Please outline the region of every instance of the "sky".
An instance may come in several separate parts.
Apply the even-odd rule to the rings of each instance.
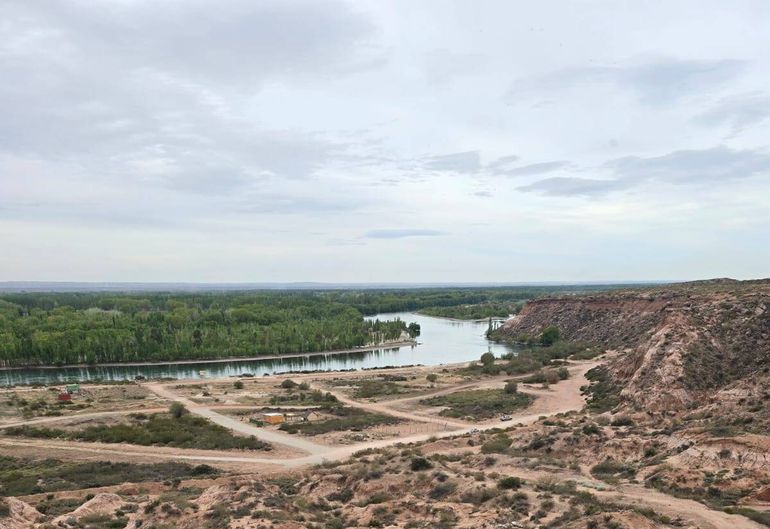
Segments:
[[[0,280],[190,282],[484,282],[669,280],[718,277],[755,278],[770,276],[770,1],[509,1],[145,0],[0,0]]]

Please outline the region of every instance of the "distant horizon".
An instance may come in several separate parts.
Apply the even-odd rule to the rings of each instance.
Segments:
[[[593,281],[531,281],[497,282],[331,282],[302,281],[286,282],[191,282],[183,281],[171,282],[115,281],[0,281],[0,293],[51,292],[151,292],[176,291],[182,292],[207,291],[247,291],[270,290],[320,290],[393,289],[448,288],[495,288],[518,287],[589,286],[625,286],[662,285],[733,278],[716,278],[677,280],[615,280]],[[760,280],[765,278],[758,278],[735,281],[745,281]]]

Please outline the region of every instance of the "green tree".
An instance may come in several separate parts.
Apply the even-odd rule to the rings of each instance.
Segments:
[[[177,419],[181,417],[188,412],[184,405],[178,402],[174,402],[169,406],[169,411],[172,416]]]
[[[550,346],[559,341],[560,339],[560,331],[557,326],[550,325],[544,329],[541,335],[540,340],[541,344],[545,346]]]
[[[481,363],[485,366],[489,366],[494,364],[495,360],[495,358],[494,354],[490,352],[485,352],[487,353],[482,354],[480,358]]]

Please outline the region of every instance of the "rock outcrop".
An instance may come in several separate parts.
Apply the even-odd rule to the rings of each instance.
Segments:
[[[585,341],[623,352],[607,365],[615,381],[623,387],[622,394],[626,402],[655,410],[675,409],[690,404],[731,383],[770,368],[770,280],[750,281],[714,280],[594,295],[540,299],[529,302],[519,315],[502,327],[501,334],[513,338],[522,334],[536,334],[549,325],[557,325],[565,339]]]

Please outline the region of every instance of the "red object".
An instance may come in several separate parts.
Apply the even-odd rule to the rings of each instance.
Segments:
[[[73,399],[72,398],[71,394],[64,392],[63,392],[58,395],[58,401],[70,401]]]

